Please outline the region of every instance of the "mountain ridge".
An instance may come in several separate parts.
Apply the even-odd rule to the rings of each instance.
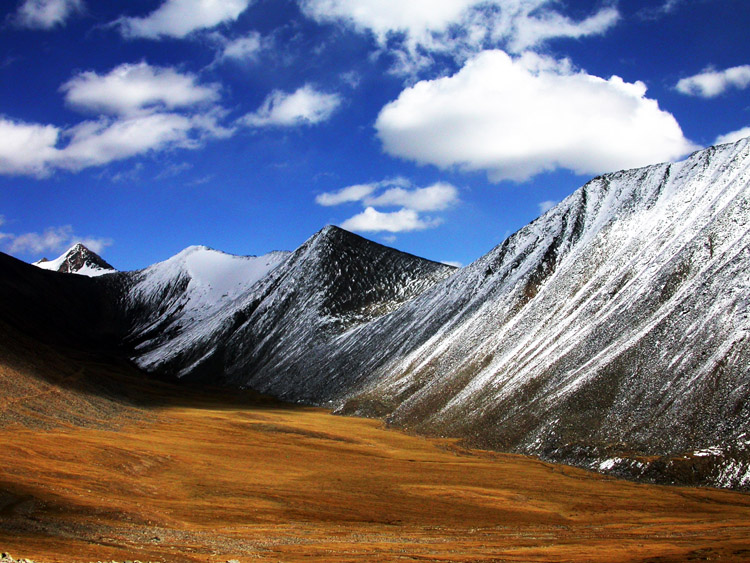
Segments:
[[[249,388],[291,401],[329,406],[341,413],[380,417],[394,426],[428,434],[461,438],[471,445],[529,454],[634,478],[739,488],[750,488],[750,379],[747,368],[750,351],[750,228],[750,140],[700,150],[680,163],[656,165],[598,176],[473,263],[458,270],[391,249],[329,225],[292,252],[242,258],[196,246],[145,270],[108,275],[90,282],[117,295],[117,342],[141,369],[163,376]],[[222,264],[226,277],[211,281],[200,267],[191,273],[188,261],[196,257]],[[256,273],[236,279],[230,274],[245,267]]]
[[[747,322],[742,314],[748,303],[748,141],[701,151],[681,163],[655,166],[598,177],[556,207],[438,287],[433,288],[397,314],[419,319],[383,319],[371,327],[364,339],[379,340],[389,332],[388,324],[403,326],[408,334],[434,334],[374,368],[369,382],[338,403],[340,412],[385,416],[392,424],[425,432],[461,436],[473,443],[596,467],[612,458],[592,456],[586,463],[569,451],[584,443],[607,452],[607,444],[621,443],[646,455],[668,455],[740,442],[740,434],[748,429],[747,382]],[[648,389],[657,382],[668,387],[677,384],[652,373],[646,378],[649,363],[668,371],[670,358],[681,362],[680,373],[696,372],[698,379],[709,377],[711,368],[689,354],[688,341],[669,339],[664,327],[680,325],[678,317],[700,323],[707,312],[712,325],[690,339],[689,344],[711,356],[711,350],[736,349],[714,359],[729,362],[720,377],[721,396],[698,397],[682,382],[679,389],[693,399],[687,415],[668,403],[678,397]],[[426,326],[427,312],[452,306],[449,322]],[[689,299],[697,286],[714,283],[702,292],[727,299],[719,303]],[[737,467],[734,477],[747,484],[747,459]],[[619,315],[642,327],[642,333],[617,320]],[[645,406],[628,400],[628,385],[632,397],[646,396]],[[337,369],[349,370],[356,361],[343,360]],[[610,397],[616,408],[602,403],[602,397]],[[639,410],[656,417],[652,420],[638,415]],[[737,332],[725,316],[737,320]],[[586,209],[582,223],[578,210]]]

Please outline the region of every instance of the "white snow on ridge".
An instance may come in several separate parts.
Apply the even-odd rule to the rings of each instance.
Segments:
[[[87,265],[73,273],[90,277],[95,277],[102,276],[108,274],[115,273],[117,270],[112,270],[94,267]]]
[[[151,266],[140,272],[131,297],[135,302],[148,303],[160,311],[160,315],[145,320],[144,324],[134,327],[133,334],[151,333],[151,337],[140,344],[137,348],[143,351],[134,359],[141,368],[150,369],[203,342],[210,341],[215,331],[230,318],[247,297],[253,293],[253,288],[289,257],[290,252],[274,252],[261,256],[237,256],[214,250],[204,246],[191,246],[169,259]],[[185,289],[174,289],[182,283],[186,283]]]
[[[191,246],[166,261],[154,265],[144,270],[145,278],[139,287],[140,291],[148,291],[148,287],[159,286],[172,282],[181,275],[187,275],[190,279],[187,292],[194,306],[213,306],[223,300],[234,299],[267,275],[287,258],[290,253],[284,252],[274,252],[261,256],[237,256],[214,250],[204,246]]]
[[[53,271],[58,271],[60,267],[64,262],[67,257],[67,252],[57,258],[53,260],[41,260],[33,263],[32,265],[36,266],[42,269]]]

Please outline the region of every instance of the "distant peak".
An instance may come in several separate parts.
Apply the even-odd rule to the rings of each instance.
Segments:
[[[79,242],[71,247],[57,259],[51,260],[44,258],[33,264],[38,267],[48,270],[56,271],[64,273],[75,273],[90,276],[95,276],[116,271],[115,268],[108,263],[96,253],[89,249],[83,244]]]

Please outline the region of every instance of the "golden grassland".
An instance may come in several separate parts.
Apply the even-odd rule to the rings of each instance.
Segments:
[[[10,417],[0,430],[0,550],[48,563],[135,559],[166,562],[283,561],[339,562],[458,561],[633,561],[750,560],[750,495],[722,491],[640,485],[519,456],[463,449],[453,441],[422,438],[383,428],[379,421],[333,416],[324,410],[283,405],[250,395],[177,389],[166,385],[129,379],[130,399],[109,410],[100,406],[103,399],[83,386],[100,367],[87,363],[84,371],[68,362],[55,364],[58,381],[38,375],[51,364],[19,363],[17,355],[0,367],[0,381],[9,400],[2,409],[26,412],[25,419]],[[35,409],[62,409],[76,401],[79,414],[91,405],[87,424],[62,419],[50,424],[30,424]]]

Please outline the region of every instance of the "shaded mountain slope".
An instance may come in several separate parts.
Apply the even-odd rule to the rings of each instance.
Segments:
[[[112,352],[120,350],[126,327],[126,320],[121,301],[126,288],[124,275],[117,273],[99,277],[73,276],[58,272],[43,270],[0,253],[0,318],[10,326],[44,343],[65,345],[73,349],[86,350],[96,350]]]

